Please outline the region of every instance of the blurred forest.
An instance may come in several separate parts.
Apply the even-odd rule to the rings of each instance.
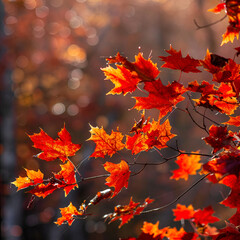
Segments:
[[[141,201],[149,196],[155,199],[157,205],[168,203],[194,181],[194,177],[187,183],[183,181],[175,182],[169,180],[171,164],[162,165],[153,169],[149,167],[142,173],[130,179],[128,190],[123,190],[119,196],[92,209],[93,215],[83,220],[76,220],[71,227],[67,226],[58,227],[54,223],[59,215],[59,207],[66,207],[70,201],[77,206],[85,199],[91,198],[99,191],[104,189],[104,179],[88,181],[64,198],[64,193],[59,191],[44,199],[37,199],[30,208],[27,208],[31,196],[23,191],[19,192],[10,184],[18,175],[25,176],[24,167],[36,170],[41,167],[46,174],[59,171],[53,161],[48,163],[46,168],[44,162],[32,157],[39,152],[32,148],[32,143],[27,135],[39,132],[41,128],[53,138],[57,138],[57,133],[65,124],[75,143],[83,143],[82,149],[71,159],[79,168],[80,173],[84,176],[92,176],[106,173],[99,166],[105,162],[101,159],[88,159],[95,146],[86,141],[89,137],[89,123],[94,126],[102,126],[109,132],[119,126],[120,131],[128,132],[136,119],[140,119],[140,115],[136,110],[128,111],[135,102],[129,97],[106,95],[112,86],[109,81],[104,81],[104,76],[100,68],[105,67],[106,63],[105,58],[120,52],[130,60],[134,60],[134,55],[141,51],[145,57],[152,56],[152,61],[161,66],[158,55],[165,55],[164,49],[169,49],[170,44],[177,50],[181,49],[184,56],[188,53],[195,58],[203,59],[207,49],[226,58],[234,56],[234,44],[230,46],[226,44],[220,48],[223,34],[228,24],[226,19],[211,27],[196,30],[194,19],[202,26],[222,18],[222,14],[216,15],[206,11],[220,2],[216,0],[119,0],[3,0],[0,4],[1,29],[0,68],[1,109],[0,114],[1,136],[0,141],[1,163],[1,229],[2,239],[10,240],[25,239],[43,240],[82,239],[115,239],[138,235],[144,219],[153,222],[160,221],[159,227],[173,226],[171,208],[159,212],[137,217],[119,230],[116,222],[108,226],[100,216],[112,211],[114,205],[127,203],[132,195],[134,201]],[[202,133],[185,114],[177,113],[170,116],[173,132],[185,137],[178,140],[182,149],[190,151],[209,151],[201,141]],[[192,203],[196,208],[209,205],[223,199],[219,191],[226,195],[226,189],[203,183],[181,200],[186,205]],[[161,74],[161,79],[166,83],[179,77],[172,71],[164,70]],[[149,158],[157,161],[158,155],[155,151],[139,155],[139,160]],[[184,79],[197,79],[197,75],[187,74]],[[154,116],[155,112],[148,111],[149,115]]]

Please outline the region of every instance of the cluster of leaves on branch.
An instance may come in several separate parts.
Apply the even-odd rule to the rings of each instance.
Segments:
[[[57,219],[56,224],[60,225],[64,223],[71,225],[76,218],[88,216],[88,208],[99,203],[104,200],[113,198],[124,188],[128,189],[128,182],[130,177],[139,173],[133,171],[132,166],[137,165],[143,165],[142,171],[148,165],[154,165],[148,161],[144,163],[137,162],[135,156],[143,151],[147,152],[151,149],[156,150],[161,158],[160,162],[154,163],[159,165],[175,159],[178,168],[172,171],[171,179],[177,180],[181,179],[188,180],[189,175],[202,174],[201,178],[175,200],[166,205],[148,210],[144,209],[155,200],[148,197],[142,202],[134,202],[134,197],[131,197],[128,205],[116,205],[112,212],[103,216],[110,222],[120,220],[120,228],[136,215],[158,211],[166,207],[174,204],[197,184],[206,178],[212,182],[226,185],[231,189],[229,195],[220,203],[228,207],[237,209],[236,213],[230,218],[226,219],[226,227],[222,229],[209,225],[221,220],[213,215],[214,211],[210,205],[202,209],[195,209],[192,205],[186,206],[178,204],[173,211],[176,221],[188,220],[192,226],[192,232],[186,232],[183,227],[179,229],[168,227],[158,229],[159,222],[155,223],[144,222],[140,236],[132,239],[154,239],[187,240],[206,238],[226,240],[240,239],[240,206],[238,198],[240,191],[239,185],[240,177],[240,133],[229,130],[227,125],[240,126],[240,116],[232,116],[239,107],[240,79],[240,65],[233,59],[228,59],[209,52],[208,50],[203,60],[193,58],[188,55],[184,58],[181,52],[170,46],[167,56],[159,56],[164,63],[160,68],[149,58],[145,59],[140,51],[136,57],[133,63],[119,53],[115,56],[107,59],[109,65],[102,69],[107,79],[114,83],[114,88],[107,94],[131,94],[135,101],[135,105],[131,108],[142,112],[140,120],[134,123],[129,133],[123,134],[119,129],[113,130],[110,135],[102,128],[91,126],[90,132],[91,136],[88,140],[95,142],[95,149],[90,158],[103,158],[116,156],[120,157],[119,164],[107,161],[101,167],[110,174],[91,177],[92,180],[101,177],[106,177],[106,184],[109,188],[98,192],[89,202],[85,201],[77,208],[71,203],[66,207],[60,209],[63,216]],[[53,173],[50,178],[44,180],[44,174],[39,170],[37,171],[26,169],[26,177],[19,177],[12,183],[20,189],[31,188],[28,192],[34,197],[46,197],[58,189],[63,189],[66,196],[76,187],[88,178],[82,177],[77,168],[69,159],[80,149],[82,145],[72,143],[70,135],[64,126],[58,134],[59,138],[54,140],[42,130],[37,134],[30,135],[34,147],[43,151],[35,156],[46,161],[53,161],[58,158],[64,163],[60,165],[61,170],[57,173]],[[186,113],[192,120],[205,134],[203,140],[213,150],[208,154],[204,154],[199,151],[188,152],[180,150],[178,146],[170,146],[168,141],[177,136],[171,132],[171,126],[168,116],[174,109],[178,109]],[[227,1],[215,8],[215,12],[226,7],[230,26],[224,38],[224,44],[228,39],[232,41],[232,33],[230,27],[239,29],[239,13],[240,3],[236,1]],[[180,72],[180,78],[165,85],[159,77],[161,68],[169,68]],[[200,74],[205,71],[209,71],[211,77],[206,81],[193,81],[183,84],[181,75],[188,73]],[[229,120],[219,124],[210,118],[213,111],[229,116]],[[155,109],[160,113],[157,120],[145,117],[146,109]],[[166,158],[160,151],[164,148],[168,148],[174,153],[172,157]],[[128,150],[132,161],[124,159],[121,154],[122,149]],[[203,120],[200,124],[192,115],[192,110]],[[186,108],[179,107],[179,102],[186,102]],[[204,163],[200,162],[203,156],[207,158]],[[212,125],[207,128],[207,121]],[[196,99],[191,98],[193,92]],[[237,8],[236,12],[231,12]]]

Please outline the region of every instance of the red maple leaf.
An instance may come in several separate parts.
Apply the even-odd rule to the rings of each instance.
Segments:
[[[100,157],[104,158],[106,156],[104,155],[109,155],[110,157],[118,151],[119,151],[124,148],[125,144],[122,143],[123,135],[117,129],[116,133],[115,131],[112,131],[111,135],[108,135],[103,128],[93,127],[90,124],[91,130],[90,129],[91,137],[87,140],[91,140],[95,142],[96,146],[94,151],[91,155],[90,157]]]
[[[60,208],[60,209],[62,216],[63,217],[58,218],[56,222],[55,223],[55,224],[60,225],[62,225],[64,223],[68,223],[69,226],[72,225],[73,221],[74,221],[76,216],[81,216],[85,213],[84,212],[80,210],[79,212],[76,207],[72,205],[71,201],[69,205],[69,206],[64,208]]]
[[[202,164],[198,162],[200,161],[200,155],[192,155],[188,156],[188,155],[183,154],[179,156],[178,155],[176,162],[179,166],[179,169],[173,170],[173,175],[169,178],[172,179],[178,180],[181,178],[188,180],[189,175],[195,175],[197,170],[198,170],[201,168]]]
[[[119,205],[114,208],[114,212],[106,215],[105,214],[104,218],[110,218],[109,224],[110,223],[119,219],[120,220],[121,220],[119,227],[120,228],[136,215],[142,214],[141,213],[146,206],[152,202],[153,202],[153,200],[148,198],[144,200],[146,201],[141,205],[138,204],[140,204],[139,202],[137,203],[132,200],[132,196],[128,205],[121,206],[123,205]]]
[[[224,176],[233,174],[237,176],[238,176],[240,169],[240,150],[231,148],[232,149],[226,150],[224,151],[215,156],[208,162],[203,165],[204,174],[205,173],[214,173],[217,179],[221,179]]]
[[[205,142],[212,146],[214,149],[213,148],[213,153],[215,153],[223,148],[225,149],[229,149],[234,138],[232,133],[228,131],[226,125],[225,127],[212,125],[209,129],[209,136],[204,138]]]
[[[38,154],[37,155],[38,158],[48,161],[50,161],[54,160],[58,158],[62,160],[64,163],[68,158],[70,156],[74,156],[77,151],[81,148],[81,144],[73,144],[71,141],[71,136],[64,126],[58,134],[59,138],[55,140],[53,139],[49,136],[41,129],[40,133],[31,135],[29,135],[34,144],[33,147],[37,148],[42,150],[42,152]]]
[[[220,203],[230,208],[236,208],[240,209],[239,197],[240,193],[239,180],[239,176],[233,175],[228,175],[230,176],[226,176],[220,183],[224,184],[230,187],[231,189],[229,195]]]
[[[193,222],[198,225],[212,223],[219,221],[220,219],[216,217],[215,217],[211,215],[215,212],[214,211],[211,206],[209,206],[207,207],[202,210],[200,209],[195,211],[194,215],[193,216]]]
[[[215,7],[211,9],[209,9],[207,10],[215,13],[218,13],[225,9],[226,5],[226,3],[221,3],[219,4]]]
[[[178,103],[184,100],[185,98],[181,95],[186,92],[186,90],[183,86],[183,85],[177,82],[174,82],[165,86],[162,83],[160,79],[155,81],[150,82],[146,82],[144,88],[149,93],[148,97],[133,97],[136,99],[136,103],[134,107],[132,107],[138,110],[148,109],[152,109],[155,108],[160,110],[161,117],[165,116],[168,112],[172,111],[172,108]]]
[[[124,186],[126,189],[128,186],[128,182],[130,174],[129,167],[126,161],[122,160],[119,164],[115,164],[110,162],[106,162],[104,165],[105,170],[109,172],[110,172],[111,175],[107,178],[106,177],[106,182],[105,184],[110,187],[114,187],[115,189],[111,198],[112,198],[118,194]]]
[[[170,56],[164,57],[165,56],[160,56],[161,60],[166,62],[160,67],[162,67],[180,70],[187,73],[190,72],[196,72],[194,73],[201,72],[201,71],[196,68],[200,66],[200,61],[193,58],[191,58],[188,54],[186,57],[182,57],[181,49],[180,51],[176,51],[175,48],[174,50],[170,44],[170,50],[165,50],[166,52],[170,54]]]
[[[193,217],[194,213],[194,209],[192,205],[189,205],[187,208],[185,205],[177,204],[177,208],[172,210],[174,214],[175,218],[174,221],[179,221],[183,219],[188,220],[186,219],[191,219]]]

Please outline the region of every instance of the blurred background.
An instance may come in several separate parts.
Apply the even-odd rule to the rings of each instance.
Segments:
[[[25,176],[24,168],[36,170],[40,168],[46,176],[50,176],[51,172],[59,172],[59,167],[55,161],[47,163],[33,157],[38,151],[32,148],[32,143],[27,135],[39,132],[41,128],[52,137],[56,138],[58,133],[65,123],[67,130],[71,133],[73,143],[83,143],[81,150],[71,159],[77,165],[81,163],[79,170],[84,177],[105,174],[102,164],[108,159],[88,159],[95,145],[85,141],[90,137],[88,125],[103,127],[109,132],[117,127],[124,133],[128,133],[135,121],[139,120],[141,116],[136,110],[128,111],[134,104],[134,100],[130,97],[105,95],[113,86],[110,81],[105,81],[101,68],[106,66],[105,58],[114,55],[119,52],[133,62],[140,49],[145,58],[152,57],[152,61],[162,66],[158,56],[165,55],[164,49],[169,49],[170,44],[177,50],[181,49],[184,57],[188,52],[193,58],[204,59],[207,48],[212,52],[225,57],[233,57],[237,41],[233,44],[229,43],[221,47],[222,36],[228,24],[227,19],[211,27],[196,30],[194,19],[202,26],[220,19],[225,13],[217,15],[206,11],[214,7],[221,1],[213,0],[124,0],[118,1],[106,0],[4,0],[0,3],[1,32],[0,71],[1,110],[0,115],[1,135],[0,142],[1,164],[1,229],[2,239],[10,240],[25,239],[43,240],[82,239],[113,239],[135,237],[139,234],[144,220],[154,223],[160,221],[159,227],[172,226],[180,226],[173,221],[171,207],[158,212],[135,217],[129,224],[119,229],[117,221],[109,225],[101,218],[104,214],[112,212],[115,205],[128,204],[131,196],[135,202],[143,202],[147,196],[156,199],[153,207],[162,205],[171,201],[195,181],[199,177],[191,177],[189,182],[169,180],[171,169],[176,168],[174,162],[156,167],[147,167],[144,172],[130,179],[128,190],[122,190],[121,194],[110,201],[106,201],[91,209],[92,215],[85,219],[76,220],[71,227],[65,225],[58,227],[53,223],[60,215],[59,207],[66,207],[70,201],[77,207],[86,199],[91,199],[97,192],[106,188],[104,179],[93,180],[82,184],[66,198],[60,189],[44,199],[36,199],[31,207],[27,208],[31,196],[23,191],[17,192],[15,186],[9,184],[19,175]],[[179,134],[180,148],[189,151],[198,151],[209,152],[210,150],[201,139],[203,132],[193,124],[189,117],[182,113],[176,112],[169,117],[175,134]],[[179,202],[187,205],[192,203],[195,208],[204,207],[213,204],[215,210],[219,210],[219,216],[226,220],[231,214],[215,203],[221,201],[227,193],[227,189],[203,182]],[[160,75],[164,83],[171,82],[179,78],[179,72],[163,69]],[[153,151],[139,155],[138,161],[161,161],[159,155]],[[205,74],[182,74],[183,83],[194,79],[209,80],[211,75]],[[147,111],[149,115],[157,117],[158,113],[154,111]],[[114,157],[110,160],[117,163],[120,159]],[[132,155],[126,152],[126,158],[131,159]]]

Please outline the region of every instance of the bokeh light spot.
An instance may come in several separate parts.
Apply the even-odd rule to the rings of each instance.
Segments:
[[[65,108],[66,109],[64,104],[59,102],[59,103],[54,104],[52,108],[52,113],[55,115],[60,115],[64,113],[65,112]]]

